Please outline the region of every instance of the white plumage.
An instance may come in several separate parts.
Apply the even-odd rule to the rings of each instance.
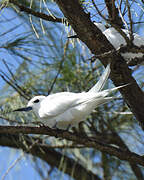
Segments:
[[[94,22],[94,23],[103,33],[106,29],[106,28],[102,23],[98,23]]]
[[[65,129],[69,126],[76,126],[82,121],[86,120],[86,118],[92,111],[93,110],[100,105],[108,102],[113,99],[115,98],[113,97],[107,97],[110,93],[124,86],[121,86],[114,88],[101,91],[105,84],[108,78],[110,71],[110,64],[109,64],[100,78],[96,85],[87,92],[78,93],[66,92],[62,92],[54,94],[47,96],[36,96],[29,101],[27,107],[28,108],[23,108],[15,110],[16,111],[25,111],[30,110],[32,109],[38,117],[42,123],[50,127],[56,127],[61,129]]]
[[[117,49],[121,47],[121,46],[125,46],[127,45],[126,41],[122,35],[114,28],[112,27],[113,28],[109,28],[104,31],[103,32],[103,33],[111,44],[116,48],[114,49]],[[144,54],[142,53],[124,52],[126,53],[121,53],[121,54],[124,58],[125,59],[127,60],[137,58],[141,58]],[[142,37],[135,33],[133,33],[134,38],[133,43],[135,46],[139,47],[144,46],[144,37]],[[130,37],[129,32],[128,30],[123,29],[121,30],[125,33],[128,38]]]
[[[116,50],[122,46],[126,46],[127,44],[125,39],[124,38],[115,28],[111,27],[107,29],[105,27],[102,23],[94,23],[102,32],[106,37],[110,43],[114,46]],[[126,52],[125,53],[121,53],[121,55],[125,58],[123,59],[128,60],[136,58],[140,58],[144,56],[144,54],[142,53]],[[138,47],[144,46],[144,37],[142,37],[135,33],[133,33],[133,38],[134,36],[133,43],[134,45]],[[122,30],[126,35],[130,40],[130,35],[128,30],[122,29]]]
[[[113,45],[116,50],[117,50],[122,46],[126,46],[127,44],[125,39],[115,28],[111,27],[106,29],[106,27],[101,23],[94,23],[102,32],[106,37],[111,44]],[[130,49],[129,52],[127,52],[121,53],[121,54],[126,61],[133,60],[131,59],[138,58],[142,58],[144,55],[144,53],[140,52],[139,53],[137,52],[130,52]],[[134,36],[133,43],[134,45],[138,47],[140,47],[144,46],[144,37],[142,37],[135,33],[133,33],[133,38]],[[122,29],[122,30],[126,35],[130,40],[130,35],[128,30]],[[73,35],[75,36],[71,36],[68,38],[77,38],[77,35]]]

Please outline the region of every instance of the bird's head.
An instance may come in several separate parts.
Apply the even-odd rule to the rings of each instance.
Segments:
[[[27,111],[34,110],[36,113],[38,111],[41,105],[42,100],[46,99],[45,98],[45,96],[36,96],[34,97],[28,102],[27,107],[21,108],[14,110],[15,111]]]

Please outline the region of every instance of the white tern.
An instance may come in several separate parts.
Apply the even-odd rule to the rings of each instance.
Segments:
[[[116,49],[120,48],[122,46],[126,46],[127,44],[125,39],[124,38],[115,28],[111,27],[112,28],[109,28],[104,31],[102,31],[104,35],[105,35],[108,40],[115,48]],[[123,59],[128,60],[136,58],[142,58],[144,55],[143,53],[137,52],[130,52],[130,49],[128,52],[124,52],[120,54],[125,58]],[[144,45],[144,37],[142,37],[135,33],[133,33],[133,44],[138,47],[143,47]],[[130,32],[128,30],[122,29],[122,30],[126,35],[130,40]]]
[[[26,111],[33,110],[36,115],[40,120],[43,124],[49,127],[55,127],[61,129],[66,129],[71,126],[76,126],[82,121],[86,120],[87,116],[98,106],[108,102],[111,100],[115,99],[115,97],[107,97],[110,93],[116,90],[125,86],[127,85],[124,85],[110,89],[105,90],[101,91],[105,84],[109,76],[110,72],[110,64],[108,64],[104,72],[95,86],[91,88],[88,92],[75,93],[69,92],[62,92],[54,94],[52,94],[48,96],[36,96],[29,101],[27,105],[27,107],[14,110],[15,111]]]
[[[125,39],[115,28],[111,27],[107,28],[101,23],[94,23],[102,32],[106,37],[111,44],[113,45],[116,50],[117,50],[122,46],[126,46],[127,44],[126,40]],[[137,52],[130,51],[130,48],[128,52],[125,52],[121,53],[121,54],[126,61],[133,60],[131,59],[138,58],[142,58],[144,55],[144,53],[135,51]],[[138,47],[140,48],[141,46],[141,49],[144,45],[144,37],[142,37],[135,33],[133,33],[133,44]],[[130,31],[129,31],[125,29],[121,29],[129,39],[130,39]],[[76,35],[72,35],[74,36],[70,36],[67,38],[78,38],[78,36]]]

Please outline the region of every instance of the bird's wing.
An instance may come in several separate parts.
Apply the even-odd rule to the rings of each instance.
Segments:
[[[96,84],[96,85],[91,88],[88,92],[93,92],[94,93],[98,92],[102,90],[109,76],[110,72],[110,64],[108,64],[104,72],[97,83]]]
[[[39,113],[40,118],[52,118],[57,116],[71,109],[83,104],[87,104],[91,105],[90,102],[94,102],[94,106],[96,107],[109,101],[113,99],[112,97],[105,97],[108,96],[111,92],[128,85],[123,85],[121,86],[106,90],[96,93],[85,92],[81,93],[76,93],[66,92],[58,93],[51,95],[50,95],[44,99],[41,103],[41,105],[38,113]]]
[[[94,23],[103,33],[106,29],[105,25],[101,24],[103,23],[98,23],[94,22]]]
[[[69,109],[69,108],[74,107],[82,103],[86,100],[85,95],[86,94],[88,93],[82,92],[84,93],[80,93],[63,92],[59,93],[58,93],[51,95],[47,96],[41,103],[41,106],[39,110],[39,114],[41,118],[52,117],[56,116],[64,112]]]
[[[122,45],[126,45],[126,42],[124,38],[116,29],[112,27],[113,28],[109,28],[103,32],[103,33],[111,44],[115,47],[116,50],[118,48]]]

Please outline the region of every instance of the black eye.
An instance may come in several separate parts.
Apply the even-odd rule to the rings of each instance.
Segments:
[[[39,102],[39,99],[36,99],[36,100],[32,102],[37,103]]]

